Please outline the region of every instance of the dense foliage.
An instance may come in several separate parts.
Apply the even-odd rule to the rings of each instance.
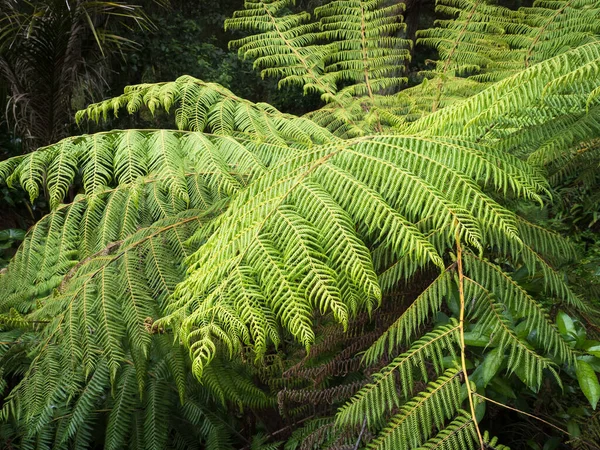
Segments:
[[[24,149],[31,150],[69,135],[73,105],[80,105],[101,92],[107,78],[109,55],[133,43],[118,33],[119,26],[147,25],[145,18],[138,5],[115,2],[91,1],[87,0],[71,3],[57,0],[27,1],[1,0],[0,6],[0,83],[8,91],[7,120],[22,140]]]
[[[282,112],[270,104],[243,99],[224,86],[186,75],[173,81],[128,86],[122,95],[89,106],[76,114],[78,123],[116,123],[117,115],[168,115],[174,127],[115,129],[72,137],[0,163],[0,178],[9,188],[46,201],[51,211],[29,229],[20,248],[0,277],[0,372],[3,391],[0,432],[5,448],[286,449],[415,449],[598,448],[600,417],[595,411],[600,397],[600,343],[598,339],[598,211],[600,79],[600,3],[596,0],[538,0],[532,5],[512,9],[476,0],[438,0],[433,28],[408,30],[402,18],[403,3],[385,0],[333,0],[297,6],[290,0],[250,0],[224,24],[239,35],[230,44],[264,76],[319,98],[324,105],[301,116]],[[435,56],[416,76],[411,61],[415,44]]]

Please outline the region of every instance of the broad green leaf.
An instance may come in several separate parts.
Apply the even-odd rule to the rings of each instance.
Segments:
[[[590,365],[594,371],[599,372],[600,374],[600,358],[592,355],[582,355],[577,357],[578,362],[579,361],[583,361]]]
[[[586,341],[584,345],[584,348],[588,354],[592,355],[596,357],[600,357],[600,342],[596,341]]]
[[[0,241],[2,241],[13,240],[11,241],[19,240],[19,241],[24,239],[26,233],[25,230],[19,229],[3,229],[5,230],[0,230]]]
[[[501,377],[494,377],[490,382],[488,386],[489,388],[494,390],[499,394],[504,396],[508,398],[516,399],[517,396],[507,380]]]
[[[577,422],[573,420],[569,420],[567,424],[567,428],[570,436],[572,438],[576,438],[581,435],[581,431],[579,426]]]
[[[464,332],[464,338],[465,344],[469,346],[480,347],[487,347],[490,343],[490,337],[483,334],[479,332]]]
[[[496,348],[487,353],[483,362],[475,371],[471,379],[476,383],[478,387],[486,387],[491,380],[496,374],[500,368],[504,359],[504,352],[500,348]]]
[[[591,366],[584,361],[579,360],[576,369],[577,378],[582,391],[590,403],[594,411],[600,398],[600,385],[596,374]]]
[[[577,333],[575,327],[574,322],[571,317],[564,312],[559,310],[556,320],[558,328],[561,334],[565,337],[572,338],[574,341],[577,337]]]

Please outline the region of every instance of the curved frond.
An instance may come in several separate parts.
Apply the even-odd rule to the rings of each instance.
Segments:
[[[367,426],[374,428],[381,425],[381,420],[383,415],[402,405],[400,394],[407,400],[412,394],[414,389],[414,383],[419,375],[422,381],[427,381],[429,377],[424,361],[431,361],[437,373],[441,373],[443,365],[442,358],[448,354],[454,354],[458,339],[458,333],[459,327],[457,323],[451,323],[431,331],[413,343],[408,351],[398,356],[389,364],[373,376],[373,381],[360,390],[350,401],[338,411],[336,421],[339,425],[360,424],[366,416]]]

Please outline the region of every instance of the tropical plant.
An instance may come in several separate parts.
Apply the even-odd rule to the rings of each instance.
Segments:
[[[145,20],[139,6],[118,2],[79,0],[69,2],[61,0],[27,1],[1,0],[0,8],[0,84],[4,84],[8,92],[9,101],[6,107],[6,117],[17,136],[23,139],[23,150],[30,151],[40,146],[50,144],[70,134],[74,108],[80,107],[105,91],[109,66],[108,56],[133,43],[116,31],[116,25],[144,24]]]
[[[127,87],[123,95],[90,106],[77,114],[77,121],[100,120],[122,113],[174,111],[175,128],[117,130],[68,138],[30,154],[0,162],[0,179],[36,198],[46,196],[53,210],[32,228],[0,281],[4,435],[22,448],[129,448],[444,449],[507,448],[484,429],[486,408],[508,408],[565,435],[575,445],[593,448],[593,410],[600,399],[598,344],[580,323],[597,323],[596,299],[577,294],[562,275],[561,264],[578,260],[570,241],[515,212],[548,204],[554,194],[541,161],[557,165],[579,145],[598,138],[590,123],[600,100],[600,3],[590,0],[542,1],[517,11],[477,2],[438,3],[439,13],[456,15],[419,34],[424,44],[436,46],[440,57],[420,85],[402,90],[408,48],[398,2],[338,0],[322,3],[312,14],[295,12],[289,0],[251,0],[226,25],[249,34],[231,44],[267,75],[320,94],[326,106],[303,117],[283,113],[268,104],[248,102],[219,85],[184,76],[172,82]],[[558,398],[563,388],[573,395],[560,401],[581,410],[567,430],[558,419],[526,411],[528,398],[543,403],[547,392]],[[574,117],[568,138],[556,126]]]

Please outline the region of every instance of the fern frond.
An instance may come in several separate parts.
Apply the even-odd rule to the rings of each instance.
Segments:
[[[168,412],[167,404],[164,400],[168,386],[163,380],[157,379],[150,379],[145,393],[144,412],[144,447],[148,449],[157,450],[165,448],[167,442]]]
[[[555,187],[561,183],[571,181],[572,185],[581,187],[586,190],[592,190],[596,184],[595,178],[596,170],[598,164],[600,149],[599,142],[593,139],[571,148],[557,160],[549,161],[547,168],[550,174],[549,180]]]
[[[544,287],[547,292],[561,299],[568,304],[583,312],[592,310],[593,308],[572,290],[560,272],[545,261],[543,257],[527,245],[524,245],[520,256],[527,267],[532,273],[538,271],[543,275]]]
[[[546,351],[551,353],[560,360],[573,364],[575,355],[551,321],[546,309],[497,266],[472,254],[465,254],[465,271],[472,279],[477,280],[481,287],[485,286],[489,292],[481,292],[486,295],[493,291],[496,298],[509,308],[512,316],[516,320],[523,319],[525,328],[530,333],[535,330],[538,337],[538,341]]]
[[[230,361],[222,357],[216,359],[205,369],[202,380],[203,384],[215,399],[223,403],[228,402],[233,402],[241,411],[245,407],[259,409],[274,405],[274,399],[267,395],[252,382],[249,371],[238,361]]]
[[[123,369],[116,383],[117,391],[112,405],[112,409],[106,431],[106,435],[105,448],[112,450],[120,448],[125,441],[128,434],[132,418],[131,413],[137,402],[136,396],[137,390],[136,375],[134,367],[126,365]]]
[[[443,367],[442,358],[448,353],[453,354],[458,341],[458,324],[454,322],[448,325],[439,327],[414,342],[408,351],[400,355],[384,368],[373,376],[373,381],[360,390],[349,402],[338,411],[335,422],[340,425],[361,424],[365,416],[370,429],[381,425],[381,420],[383,415],[402,405],[400,394],[406,399],[413,393],[416,370],[423,381],[427,381],[429,377],[424,361],[431,361],[436,372],[440,373]]]
[[[249,31],[258,33],[230,42],[230,46],[238,48],[241,56],[255,59],[254,67],[262,70],[262,76],[275,76],[281,79],[280,84],[300,84],[307,91],[314,91],[332,96],[335,91],[335,78],[324,75],[323,60],[328,51],[326,46],[316,44],[318,24],[309,22],[310,15],[305,12],[290,15],[288,8],[292,4],[292,0],[249,0],[244,3],[244,10],[236,11],[233,18],[226,20],[225,29]]]
[[[518,223],[519,233],[524,243],[538,253],[557,262],[568,262],[576,260],[577,256],[577,252],[573,243],[567,239],[556,233],[529,222],[518,216]]]
[[[277,145],[283,145],[286,149],[291,145],[309,146],[333,141],[334,137],[331,133],[307,119],[282,113],[267,103],[254,103],[237,96],[227,89],[214,83],[208,83],[190,76],[182,76],[173,82],[141,85],[127,87],[121,96],[88,106],[85,110],[79,111],[76,116],[78,122],[86,119],[98,122],[102,118],[107,119],[109,111],[116,115],[123,106],[129,114],[137,113],[143,107],[149,108],[151,112],[160,107],[168,111],[171,107],[176,106],[175,122],[179,130],[195,131],[215,134],[226,137],[230,135],[244,137],[260,144],[269,144],[267,154],[271,155]]]
[[[417,450],[450,450],[459,448],[461,449],[474,450],[480,446],[472,417],[466,412],[461,410],[455,419],[435,436],[416,449]]]
[[[57,442],[62,445],[77,434],[80,440],[82,432],[85,428],[92,429],[92,425],[89,420],[94,416],[93,410],[97,408],[103,398],[106,394],[108,384],[109,372],[108,367],[101,364],[90,378],[89,381],[70,409],[70,416],[66,421],[61,433],[57,437]]]
[[[372,99],[375,94],[391,90],[406,81],[398,67],[403,62],[410,58],[409,48],[412,43],[396,36],[405,29],[401,14],[403,7],[402,3],[386,4],[385,0],[365,1],[354,1],[332,1],[315,9],[315,16],[319,19],[321,32],[320,37],[332,43],[330,53],[325,58],[325,73],[331,74],[335,81],[350,85],[343,88],[341,93],[357,97],[367,96]]]
[[[596,42],[591,42],[560,54],[530,67],[499,82],[459,104],[444,109],[422,118],[409,128],[413,132],[426,130],[430,133],[453,133],[474,136],[483,136],[494,121],[499,123],[493,125],[493,133],[499,133],[505,128],[510,131],[515,129],[510,122],[519,117],[528,117],[534,123],[545,123],[558,115],[566,113],[565,108],[570,108],[570,112],[585,111],[588,93],[594,88],[596,83],[591,80],[578,86],[584,92],[578,92],[576,96],[552,95],[545,88],[553,82],[564,87],[568,77],[582,77],[585,72],[580,67],[588,65],[594,67],[598,65],[600,45]],[[539,106],[535,108],[529,108],[530,105]],[[503,126],[504,119],[508,124]]]
[[[492,5],[485,2],[466,0],[437,0],[436,12],[452,19],[437,20],[435,28],[419,31],[417,43],[438,50],[439,59],[434,62],[434,69],[421,73],[433,80],[414,89],[408,94],[421,104],[417,111],[426,112],[433,111],[462,99],[486,88],[489,84],[511,76],[533,64],[544,61],[566,51],[591,42],[599,32],[598,21],[600,12],[595,1],[573,1],[569,0],[552,2],[536,1],[532,7],[521,7],[516,12],[502,6]],[[458,86],[468,82],[471,87],[467,90],[461,90]]]
[[[386,4],[385,0],[365,1],[332,1],[315,9],[316,22],[310,22],[310,15],[306,13],[289,13],[289,7],[292,2],[287,0],[245,1],[244,9],[235,13],[233,18],[226,20],[226,29],[249,31],[255,34],[230,42],[243,57],[255,60],[254,67],[260,69],[263,76],[273,76],[280,79],[280,85],[295,84],[303,86],[305,91],[319,92],[325,101],[343,105],[342,99],[336,96],[340,85],[347,85],[341,91],[342,96],[367,96],[372,99],[378,93],[395,88],[406,81],[398,67],[398,62],[410,59],[410,41],[399,38],[398,34],[404,27],[401,16],[402,4]]]
[[[403,344],[410,343],[418,329],[423,325],[428,318],[441,309],[443,299],[450,291],[451,276],[446,269],[429,286],[425,288],[407,309],[402,314],[377,340],[365,353],[363,360],[367,365],[371,365],[378,361],[386,354],[389,356],[398,348]]]
[[[96,199],[99,194],[119,186],[134,185],[150,175],[161,180],[168,191],[185,202],[190,202],[186,177],[190,170],[196,168],[198,174],[216,194],[225,193],[229,195],[247,182],[248,178],[259,173],[266,167],[261,148],[241,144],[231,137],[201,136],[195,133],[164,130],[146,132],[140,130],[100,132],[95,135],[67,138],[59,143],[28,155],[1,162],[0,167],[8,169],[6,181],[16,188],[16,183],[28,192],[33,200],[43,191],[48,191],[55,210],[66,199],[67,191],[73,185],[75,175],[81,174],[82,193],[88,196],[89,201]]]
[[[514,329],[511,318],[506,314],[504,305],[498,303],[493,295],[477,282],[465,276],[465,296],[474,299],[472,316],[478,320],[474,333],[488,336],[491,344],[499,347],[501,354],[508,350],[509,356],[505,359],[509,372],[517,372],[528,386],[537,391],[541,385],[544,370],[549,370],[560,384],[560,380],[552,361],[538,354],[530,344],[520,339]],[[566,354],[567,350],[563,346],[559,349]],[[574,357],[569,354],[569,358]]]
[[[592,310],[564,281],[559,264],[577,257],[571,243],[522,219],[505,206],[507,200],[544,202],[551,192],[542,170],[559,177],[575,167],[580,155],[592,159],[597,151],[598,84],[600,79],[599,9],[596,0],[537,1],[533,7],[513,11],[476,0],[440,0],[437,12],[455,17],[420,35],[421,43],[435,47],[440,57],[422,84],[396,95],[409,54],[399,2],[340,0],[322,2],[313,15],[295,12],[291,0],[249,0],[226,26],[249,33],[233,44],[266,75],[320,94],[329,105],[302,118],[280,112],[268,104],[247,102],[221,86],[184,76],[174,82],[131,86],[120,96],[88,107],[76,117],[98,121],[121,112],[174,110],[177,130],[118,130],[70,138],[31,154],[0,162],[0,181],[25,190],[32,201],[44,195],[53,210],[31,229],[8,269],[0,274],[0,325],[4,335],[19,342],[7,350],[0,344],[0,387],[17,384],[3,400],[2,417],[18,424],[21,448],[89,448],[100,425],[106,424],[106,448],[233,448],[239,423],[230,408],[272,409],[275,401],[257,382],[276,390],[292,430],[314,414],[288,446],[336,448],[478,448],[475,416],[461,411],[463,373],[446,367],[459,350],[465,363],[464,332],[485,338],[508,372],[536,391],[550,374],[560,383],[555,365],[573,366],[577,356],[552,323],[545,309],[548,298],[585,312]],[[542,280],[545,290],[537,297],[492,261],[503,261]],[[460,270],[461,322],[437,312],[456,314],[454,277]],[[276,431],[269,440],[259,433],[254,445],[274,446]],[[381,369],[365,385],[364,364]]]
[[[460,393],[461,383],[459,373],[454,369],[449,369],[434,381],[429,383],[426,389],[408,402],[402,405],[398,413],[393,416],[385,427],[369,445],[368,448],[379,449],[409,449],[416,448],[429,438],[434,428],[442,429],[446,420],[452,418],[460,406]]]
[[[88,374],[96,371],[99,364],[105,366],[113,381],[124,359],[124,348],[129,347],[143,359],[148,356],[149,334],[144,328],[145,319],[156,317],[161,297],[169,294],[181,277],[178,267],[169,267],[170,260],[183,258],[184,253],[169,251],[160,241],[173,232],[177,226],[185,228],[198,223],[197,217],[188,215],[179,220],[167,219],[165,223],[157,222],[155,226],[147,230],[142,230],[123,242],[118,251],[112,254],[97,255],[84,261],[74,268],[73,273],[66,276],[65,285],[46,298],[44,304],[28,316],[33,320],[51,320],[44,330],[44,340],[40,346],[49,350],[39,352],[24,380],[35,379],[38,372],[53,359],[61,365],[63,374],[57,376],[63,380],[72,379],[74,373]],[[145,268],[154,266],[161,270],[162,277],[152,282],[152,271],[146,273]],[[149,253],[151,248],[162,248],[165,253],[158,259]],[[59,342],[63,345],[61,355],[47,352],[54,349]],[[31,411],[39,411],[40,407],[35,401],[25,407]],[[43,395],[49,401],[54,393],[52,389],[47,389],[47,393]],[[26,392],[30,392],[30,381],[21,386]],[[126,274],[125,279],[119,277],[120,272]],[[150,292],[148,285],[156,288]],[[160,283],[168,283],[163,288]]]
[[[530,171],[515,159],[456,141],[427,139],[412,137],[380,137],[337,145],[317,147],[280,161],[259,177],[235,198],[228,212],[219,219],[218,229],[190,260],[190,277],[179,286],[166,323],[180,323],[183,340],[193,334],[199,337],[194,347],[198,356],[210,359],[213,351],[209,336],[222,333],[222,325],[209,332],[194,332],[194,327],[218,323],[206,317],[221,301],[232,313],[232,301],[222,298],[234,278],[232,271],[240,265],[251,267],[257,278],[255,286],[269,302],[268,307],[290,332],[305,345],[312,343],[311,321],[313,305],[319,305],[323,312],[330,311],[343,323],[347,314],[379,302],[380,291],[366,242],[378,241],[398,258],[409,254],[412,265],[406,266],[406,276],[431,263],[441,266],[442,262],[437,252],[421,231],[411,225],[425,218],[434,217],[433,227],[443,229],[451,239],[457,232],[474,246],[482,246],[484,236],[506,246],[507,241],[520,248],[515,217],[489,198],[467,175],[474,171],[480,173],[482,183],[493,183],[497,189],[510,189],[518,195],[537,197],[544,188],[541,181],[523,172]],[[289,267],[313,268],[313,275],[319,273],[321,289],[308,291],[289,276],[297,272]],[[283,232],[281,217],[292,212],[298,224]],[[512,183],[513,174],[522,173],[526,183]],[[235,336],[246,336],[245,326],[235,325]],[[289,260],[291,250],[302,259]],[[317,266],[314,257],[320,254],[326,255],[317,258],[323,266]],[[456,157],[448,159],[449,148]],[[198,360],[198,368],[205,366]]]

